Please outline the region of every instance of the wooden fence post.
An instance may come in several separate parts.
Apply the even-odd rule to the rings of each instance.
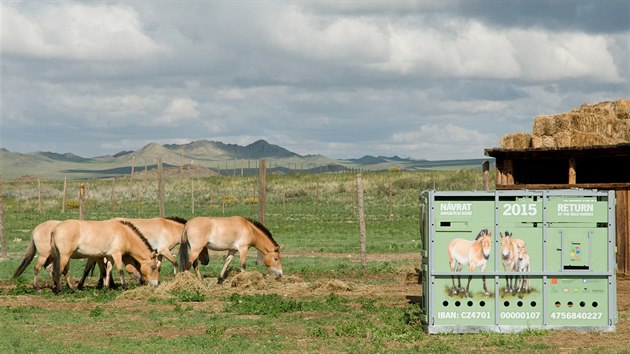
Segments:
[[[320,185],[318,181],[316,184],[316,215],[319,215],[320,211]]]
[[[482,164],[483,175],[484,183],[484,187],[485,191],[489,191],[489,161],[484,161]]]
[[[112,185],[110,201],[111,203],[112,213],[114,216],[116,209],[115,188],[115,184],[116,180],[114,176],[112,179]]]
[[[258,191],[259,195],[258,199],[259,211],[259,222],[265,225],[266,205],[266,163],[265,159],[261,159],[259,166],[259,184]],[[257,253],[257,265],[263,265],[264,263],[263,255],[259,250]]]
[[[163,175],[162,162],[161,158],[158,158],[157,165],[158,163],[158,200],[159,214],[160,218],[165,216],[164,205],[164,184]]]
[[[63,192],[62,198],[62,202],[61,213],[65,213],[66,200],[67,192],[67,177],[64,177]]]
[[[393,220],[393,196],[392,187],[391,176],[389,181],[388,188],[388,212],[389,210],[388,220]]]
[[[38,185],[38,212],[41,214],[43,210],[42,209],[42,205],[41,186],[41,182],[40,178],[37,179]]]
[[[79,219],[82,220],[84,219],[84,206],[85,188],[85,184],[80,184],[79,198],[80,202],[79,209]]]
[[[194,180],[191,180],[191,212],[194,216],[195,212],[195,207],[194,190]]]
[[[366,230],[365,223],[364,200],[364,192],[361,174],[357,174],[356,179],[357,194],[358,210],[359,223],[360,243],[360,254],[361,266],[364,270],[366,267]]]
[[[7,243],[5,233],[4,216],[3,193],[3,182],[2,175],[0,175],[0,245],[2,249],[2,259],[8,259],[7,250]]]

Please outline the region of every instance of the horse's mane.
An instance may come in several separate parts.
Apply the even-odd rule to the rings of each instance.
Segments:
[[[264,233],[272,242],[276,247],[278,246],[277,242],[274,240],[271,233],[263,224],[256,220],[251,219],[246,217],[246,219]]]
[[[487,234],[489,234],[489,233],[488,229],[482,229],[478,234],[475,239],[476,240],[480,239],[482,237]]]
[[[168,217],[164,217],[164,219],[170,220],[181,224],[186,224],[187,222],[187,220],[183,218],[176,216],[172,216]]]
[[[147,247],[151,252],[155,251],[149,242],[146,238],[136,226],[130,222],[125,220],[118,220],[121,224],[125,225],[135,232]]]

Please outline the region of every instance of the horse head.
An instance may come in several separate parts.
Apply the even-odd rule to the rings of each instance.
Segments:
[[[483,235],[482,235],[476,239],[479,241],[482,247],[484,258],[488,261],[490,254],[492,246],[491,233],[486,230],[482,230]]]
[[[264,261],[268,271],[274,274],[277,279],[281,278],[283,274],[282,267],[282,262],[280,254],[280,249],[282,245],[274,247],[273,251],[268,252],[264,257]]]
[[[138,260],[139,264],[139,271],[143,279],[150,285],[154,288],[158,286],[159,282],[159,269],[157,261],[158,252],[154,250],[151,254],[150,258],[145,260]]]

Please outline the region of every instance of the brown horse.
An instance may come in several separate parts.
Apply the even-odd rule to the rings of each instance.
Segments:
[[[171,251],[174,247],[180,243],[182,231],[187,220],[179,217],[130,218],[122,218],[120,217],[113,220],[132,222],[146,238],[153,249],[157,250],[158,254],[158,270],[160,270],[163,257],[169,260],[173,266],[174,273],[176,273],[178,268],[178,263]],[[88,259],[85,267],[83,276],[79,282],[77,287],[81,288],[87,277],[92,271],[97,261]],[[143,282],[143,280],[137,269],[133,264],[129,264],[126,268],[129,273],[133,275],[139,284]],[[204,247],[198,259],[202,264],[207,265],[209,261],[208,249]],[[197,269],[198,263],[196,260],[193,266]],[[101,279],[99,279],[99,284],[102,282],[103,274],[101,274]]]
[[[206,247],[211,250],[218,251],[228,250],[228,254],[223,267],[218,277],[218,282],[222,283],[225,279],[225,273],[234,255],[238,252],[240,257],[240,270],[244,272],[248,250],[252,246],[259,250],[264,256],[264,262],[268,271],[272,273],[278,278],[282,278],[282,264],[280,254],[280,247],[273,238],[270,231],[259,222],[239,216],[230,217],[197,217],[188,221],[182,233],[180,245],[179,259],[180,271],[189,270],[192,263],[197,260],[200,252]],[[197,268],[197,274],[200,279],[201,275]]]
[[[141,232],[131,223],[124,221],[107,220],[101,221],[64,220],[52,229],[51,247],[53,252],[53,276],[56,286],[55,292],[60,292],[62,287],[61,280],[62,271],[66,276],[66,280],[72,289],[68,269],[70,259],[90,258],[97,259],[105,258],[118,269],[120,279],[122,286],[126,286],[123,270],[123,255],[132,256],[139,264],[139,271],[152,287],[157,287],[159,274],[157,267],[157,255]],[[108,270],[105,283],[109,283],[110,272]]]
[[[469,265],[469,271],[473,272],[475,268],[479,267],[482,272],[485,270],[492,246],[491,233],[486,229],[482,229],[473,241],[460,238],[456,238],[451,241],[448,246],[448,254],[451,272],[460,272],[465,265]],[[469,296],[469,287],[473,275],[469,275],[467,285],[464,290],[461,286],[461,278],[457,276],[459,286],[455,287],[455,277],[453,274],[452,278],[453,286],[451,292],[452,296],[462,292],[465,296]],[[490,295],[487,287],[485,275],[482,275],[484,295]]]
[[[23,260],[16,270],[13,276],[13,279],[19,277],[37,254],[38,258],[34,266],[34,274],[33,285],[35,290],[39,290],[39,273],[42,267],[46,269],[52,277],[52,268],[51,245],[51,232],[54,227],[62,221],[56,220],[48,220],[36,226],[32,231],[32,238],[27,248],[26,254]]]

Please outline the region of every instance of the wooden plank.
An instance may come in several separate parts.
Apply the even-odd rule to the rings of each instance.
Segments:
[[[576,184],[576,161],[573,157],[569,159],[569,163],[568,182],[570,184]]]
[[[630,274],[630,194],[630,190],[620,190],[616,192],[616,237],[617,253],[616,257],[617,261],[617,272],[623,274]]]

